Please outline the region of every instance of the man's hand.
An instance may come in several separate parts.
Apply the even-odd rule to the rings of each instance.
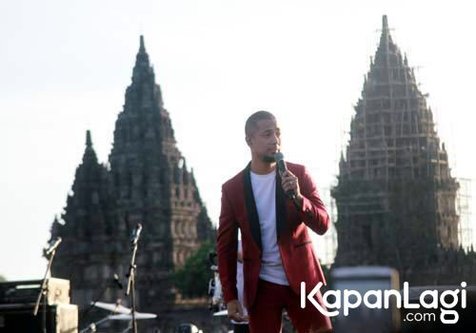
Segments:
[[[297,203],[301,204],[302,202],[302,196],[300,192],[299,182],[297,177],[291,172],[288,170],[284,171],[286,172],[281,173],[281,181],[282,187],[285,193],[287,193],[291,190],[295,195],[295,197],[297,201]]]
[[[243,315],[243,310],[241,304],[238,300],[235,299],[227,303],[227,305],[228,317],[232,320],[239,322],[247,321],[248,317]]]

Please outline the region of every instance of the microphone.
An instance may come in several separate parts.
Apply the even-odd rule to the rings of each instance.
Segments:
[[[284,156],[281,152],[277,152],[275,155],[275,160],[277,164],[278,171],[280,174],[281,175],[288,170],[286,164],[284,160]],[[290,198],[294,200],[296,198],[296,194],[294,190],[288,190],[286,193],[286,195]]]
[[[140,235],[140,234],[142,230],[142,225],[139,223],[138,223],[131,236],[131,244],[132,246],[136,246],[138,242]]]
[[[49,257],[58,247],[61,242],[62,242],[62,238],[60,237],[58,237],[55,241],[51,241],[48,248],[44,248],[43,251],[43,253],[45,257]]]
[[[120,281],[118,274],[114,273],[113,278],[115,284],[118,288],[122,290],[123,288],[123,286],[121,282]]]

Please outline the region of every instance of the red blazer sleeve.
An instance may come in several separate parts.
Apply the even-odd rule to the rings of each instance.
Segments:
[[[328,230],[330,223],[330,219],[326,209],[320,197],[315,183],[305,167],[303,167],[302,175],[299,179],[300,190],[303,197],[302,205],[299,213],[303,222],[313,231],[320,235],[324,234]]]
[[[232,207],[231,203],[227,194],[225,184],[222,188],[221,211],[219,219],[219,225],[217,237],[217,247],[218,267],[223,293],[225,303],[238,298],[238,294],[236,286],[237,253],[238,225]]]

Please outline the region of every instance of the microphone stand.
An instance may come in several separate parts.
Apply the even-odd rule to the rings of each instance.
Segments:
[[[134,234],[131,242],[132,246],[132,254],[129,269],[129,271],[127,275],[128,279],[127,288],[125,295],[128,296],[130,295],[132,312],[132,332],[137,333],[136,311],[135,294],[135,282],[136,262],[135,264],[136,259],[136,255],[140,233],[143,226],[139,223]]]
[[[51,251],[51,252],[48,258],[48,262],[47,267],[38,296],[36,301],[35,306],[33,313],[34,316],[37,316],[41,299],[43,297],[42,316],[42,327],[43,333],[47,333],[46,324],[46,305],[47,301],[48,283],[51,268],[54,256],[56,252],[56,248]]]

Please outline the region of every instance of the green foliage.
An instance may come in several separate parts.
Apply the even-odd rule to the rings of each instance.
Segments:
[[[5,277],[1,275],[0,276],[0,282],[6,282],[7,281]]]
[[[174,275],[174,281],[175,285],[182,295],[182,296],[186,298],[203,297],[207,295],[208,289],[208,282],[212,275],[208,259],[208,253],[215,250],[215,244],[209,241],[207,241],[193,254],[187,259],[183,267],[177,270]]]

